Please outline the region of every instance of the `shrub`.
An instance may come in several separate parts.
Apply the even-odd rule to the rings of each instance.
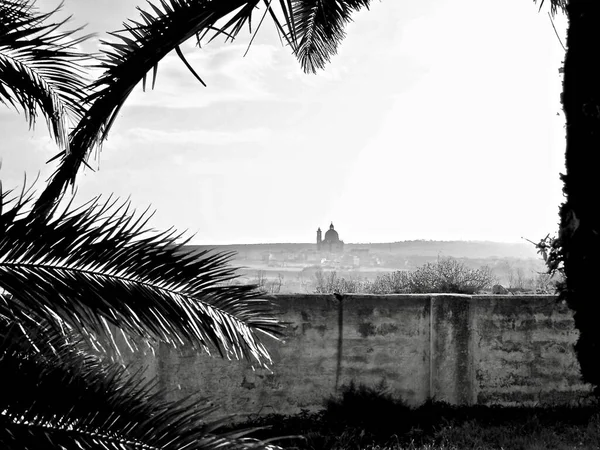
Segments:
[[[428,263],[418,268],[411,274],[410,287],[410,292],[415,293],[455,293],[472,294],[490,287],[494,284],[495,278],[492,271],[489,267],[485,266],[478,269],[470,269],[455,259],[447,258],[438,260],[436,263]]]
[[[258,290],[266,294],[276,294],[280,293],[283,283],[284,277],[279,273],[277,274],[277,278],[269,280],[264,270],[259,270],[253,283],[257,286]]]
[[[407,271],[396,271],[394,272],[377,276],[374,282],[369,283],[365,286],[367,293],[376,294],[405,293],[411,293],[411,273]]]
[[[358,280],[347,279],[338,276],[336,271],[333,271],[326,274],[321,268],[315,272],[315,286],[314,293],[329,294],[336,292],[341,293],[354,293],[365,292],[365,282]]]
[[[355,428],[363,431],[363,435],[369,433],[369,438],[378,441],[384,440],[395,434],[409,431],[412,424],[410,418],[413,410],[400,399],[392,395],[383,379],[379,384],[373,387],[352,382],[341,387],[339,395],[330,397],[326,400],[323,420],[332,423],[337,423],[346,428]]]
[[[315,274],[315,288],[314,292],[323,294],[336,292],[341,293],[393,294],[402,293],[453,293],[472,294],[491,287],[496,281],[492,271],[489,267],[485,266],[478,269],[471,269],[455,259],[448,258],[439,260],[435,263],[428,263],[411,272],[405,271],[397,271],[379,276],[373,281],[349,280],[338,276],[335,271],[326,274],[320,269]]]

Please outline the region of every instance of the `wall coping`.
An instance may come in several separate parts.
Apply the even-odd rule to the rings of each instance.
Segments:
[[[384,294],[348,293],[343,296],[348,299],[357,298],[399,299],[414,298],[422,298],[439,297],[450,298],[454,297],[459,298],[488,299],[530,299],[534,298],[545,299],[558,299],[558,294],[530,294],[526,293],[512,294],[459,294],[451,293],[397,294]],[[331,298],[336,299],[333,294],[280,293],[282,294],[270,294],[264,297],[274,299],[289,298],[306,299]]]

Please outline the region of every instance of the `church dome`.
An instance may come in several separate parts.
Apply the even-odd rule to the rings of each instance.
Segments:
[[[337,242],[339,241],[339,237],[338,233],[334,229],[333,224],[331,224],[329,230],[325,233],[325,237],[324,240],[326,241],[333,242]]]

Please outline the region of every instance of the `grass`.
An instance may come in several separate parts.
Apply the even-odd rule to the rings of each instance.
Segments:
[[[600,409],[598,405],[574,407],[564,406],[546,407],[454,406],[440,402],[430,401],[417,408],[411,408],[392,396],[383,385],[372,388],[352,384],[343,388],[339,396],[326,399],[323,410],[316,412],[305,410],[295,415],[282,415],[274,414],[258,417],[236,425],[235,428],[256,427],[265,427],[256,431],[253,436],[260,439],[287,437],[273,443],[286,448],[301,450],[388,450],[510,449],[537,450],[546,449],[600,449]]]

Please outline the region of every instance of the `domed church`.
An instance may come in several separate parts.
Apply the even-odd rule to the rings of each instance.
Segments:
[[[330,224],[329,230],[325,234],[324,240],[322,237],[322,232],[320,228],[318,228],[317,233],[317,251],[338,252],[343,252],[344,242],[340,240],[337,231],[335,231],[333,223]]]

